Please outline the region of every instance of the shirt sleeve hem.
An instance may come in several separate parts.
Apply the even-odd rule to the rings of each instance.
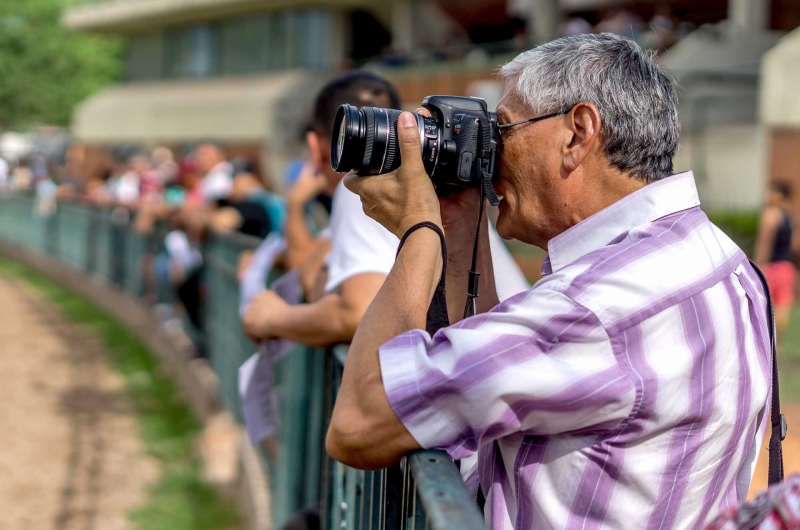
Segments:
[[[475,453],[464,447],[464,440],[455,440],[451,443],[444,443],[436,438],[442,434],[431,428],[431,417],[441,418],[447,415],[436,409],[428,409],[422,417],[412,417],[403,413],[402,399],[398,397],[397,393],[390,391],[404,385],[413,385],[413,393],[420,394],[417,376],[414,372],[413,354],[408,347],[395,349],[384,344],[379,350],[379,358],[384,386],[384,390],[391,408],[399,420],[422,448],[444,450],[452,459],[461,459]],[[452,424],[454,418],[445,419],[443,425]],[[404,362],[398,362],[397,355],[407,357]],[[427,333],[421,330],[414,330],[419,334],[427,337]]]
[[[349,270],[347,273],[331,277],[328,278],[325,287],[325,293],[330,293],[335,291],[346,281],[356,276],[363,274],[381,274],[385,276],[388,275],[389,271],[383,270],[376,267],[365,267],[363,268],[357,268]]]

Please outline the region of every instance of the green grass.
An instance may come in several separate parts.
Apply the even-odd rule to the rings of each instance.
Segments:
[[[794,307],[790,322],[786,330],[785,335],[781,339],[778,355],[778,360],[780,380],[780,393],[783,402],[789,403],[800,404],[800,307]]]
[[[137,530],[226,530],[239,527],[239,519],[235,511],[217,495],[215,490],[201,481],[199,464],[192,454],[193,442],[201,427],[187,407],[178,398],[175,386],[170,379],[159,372],[157,360],[127,328],[109,317],[101,310],[69,290],[19,264],[0,258],[0,272],[26,281],[62,310],[65,316],[73,321],[87,326],[102,340],[112,367],[125,377],[128,395],[137,414],[146,451],[160,462],[160,478],[150,489],[145,503],[131,512],[128,516]]]

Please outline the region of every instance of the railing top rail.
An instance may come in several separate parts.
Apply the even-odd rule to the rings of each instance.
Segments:
[[[226,232],[212,231],[212,237],[216,239],[230,241],[242,248],[254,249],[258,247],[262,241],[261,239],[248,235],[237,232]]]
[[[475,499],[470,498],[469,493],[465,488],[457,468],[446,454],[440,451],[422,450],[409,455],[408,460],[429,525],[430,530],[485,530],[484,521]]]

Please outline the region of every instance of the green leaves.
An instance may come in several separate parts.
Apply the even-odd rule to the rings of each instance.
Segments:
[[[36,125],[68,125],[74,105],[104,86],[119,79],[122,71],[121,44],[118,39],[87,35],[68,31],[62,28],[59,21],[62,9],[72,2],[64,0],[0,0],[0,129],[24,130]]]

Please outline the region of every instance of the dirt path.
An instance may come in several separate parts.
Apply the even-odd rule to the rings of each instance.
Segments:
[[[0,507],[0,530],[44,529],[61,530],[117,530],[131,527],[125,514],[145,500],[146,489],[158,476],[157,464],[144,454],[137,423],[124,393],[122,377],[110,370],[100,344],[86,329],[70,322],[29,287],[0,275]]]
[[[800,406],[794,405],[783,404],[781,408],[783,412],[786,416],[789,427],[786,438],[783,443],[782,448],[784,462],[785,476],[795,473],[800,473]],[[756,494],[767,487],[768,452],[766,448],[768,444],[770,431],[768,429],[765,435],[755,474],[750,489],[748,497],[752,498]]]

